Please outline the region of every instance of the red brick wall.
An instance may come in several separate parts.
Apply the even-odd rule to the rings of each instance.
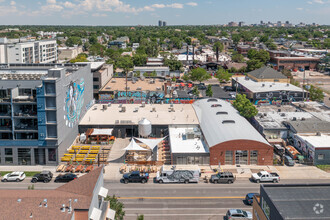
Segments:
[[[222,165],[225,165],[225,154],[226,150],[229,151],[233,151],[233,161],[235,165],[235,151],[238,150],[257,150],[258,152],[258,165],[272,165],[273,163],[273,147],[269,145],[260,142],[249,140],[232,140],[234,141],[229,141],[210,147],[210,165],[218,165],[220,160]],[[250,164],[250,152],[248,152],[248,164]]]

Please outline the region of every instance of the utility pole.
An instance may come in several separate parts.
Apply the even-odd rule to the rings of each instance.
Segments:
[[[305,93],[304,89],[305,83],[305,68],[304,66],[303,80],[303,87],[302,85],[303,93],[303,102],[305,98]]]
[[[128,72],[129,71],[125,70],[126,76],[126,105],[128,102],[128,82],[127,78]]]

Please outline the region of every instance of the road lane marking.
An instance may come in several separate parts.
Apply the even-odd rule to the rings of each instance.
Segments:
[[[143,199],[158,200],[162,200],[183,199],[243,199],[246,197],[236,196],[229,196],[225,197],[118,197],[116,198],[124,200],[137,199]]]

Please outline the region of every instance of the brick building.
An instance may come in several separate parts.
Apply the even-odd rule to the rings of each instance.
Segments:
[[[242,54],[243,56],[247,56],[248,52],[251,48],[251,46],[247,45],[239,45],[238,44],[237,49],[238,54]]]
[[[304,69],[307,70],[316,69],[317,65],[320,61],[320,58],[314,57],[275,57],[271,58],[270,62],[274,67],[275,69],[280,71],[284,69],[289,69],[296,70],[300,69],[300,70]]]
[[[218,99],[211,98],[209,99],[204,99],[194,102],[193,106],[199,121],[201,130],[204,136],[206,142],[209,147],[210,157],[210,165],[217,165],[220,163],[223,165],[245,164],[268,165],[273,164],[273,148],[269,144],[251,124],[246,119],[239,115],[236,109],[228,102]]]

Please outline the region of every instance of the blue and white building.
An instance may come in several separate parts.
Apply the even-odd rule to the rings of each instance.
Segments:
[[[0,165],[57,165],[59,156],[72,144],[78,133],[78,124],[93,101],[93,76],[91,72],[90,64],[64,64],[60,65],[52,64],[1,64],[0,70]]]

